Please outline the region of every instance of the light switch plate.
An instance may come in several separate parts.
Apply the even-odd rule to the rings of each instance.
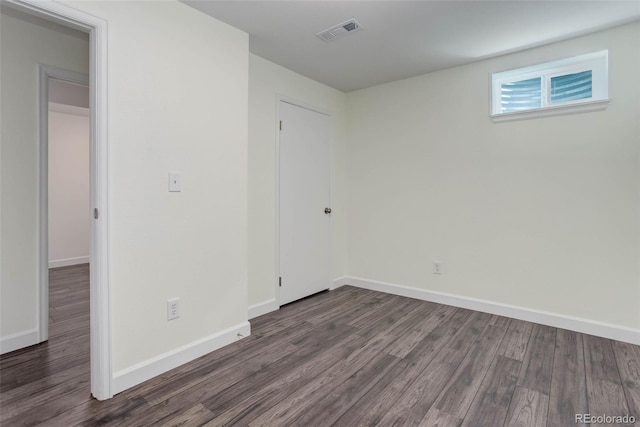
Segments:
[[[181,192],[182,190],[182,186],[181,173],[179,172],[169,172],[169,192]]]

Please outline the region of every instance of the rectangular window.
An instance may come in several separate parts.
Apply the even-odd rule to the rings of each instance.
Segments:
[[[594,53],[492,74],[492,97],[491,116],[496,121],[525,118],[580,111],[586,111],[605,108],[608,101],[608,50]]]
[[[592,77],[593,71],[591,70],[581,72],[563,75],[550,78],[551,85],[550,100],[551,103],[563,102],[581,99],[588,99],[592,98],[592,88],[593,84]]]

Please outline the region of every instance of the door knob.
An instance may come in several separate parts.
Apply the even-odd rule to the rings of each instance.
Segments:
[[[331,214],[332,211],[331,208],[325,208],[324,213],[327,214]]]

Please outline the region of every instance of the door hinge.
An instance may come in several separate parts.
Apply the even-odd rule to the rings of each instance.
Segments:
[[[283,127],[282,126],[282,121],[279,121],[279,130],[281,131]]]
[[[282,287],[282,277],[279,277],[279,287]]]
[[[99,212],[98,208],[94,208],[94,219],[98,219],[99,217]]]

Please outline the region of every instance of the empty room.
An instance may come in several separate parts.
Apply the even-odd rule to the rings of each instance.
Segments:
[[[0,425],[229,426],[503,426],[640,425],[640,1],[173,1],[74,1],[0,0]]]

